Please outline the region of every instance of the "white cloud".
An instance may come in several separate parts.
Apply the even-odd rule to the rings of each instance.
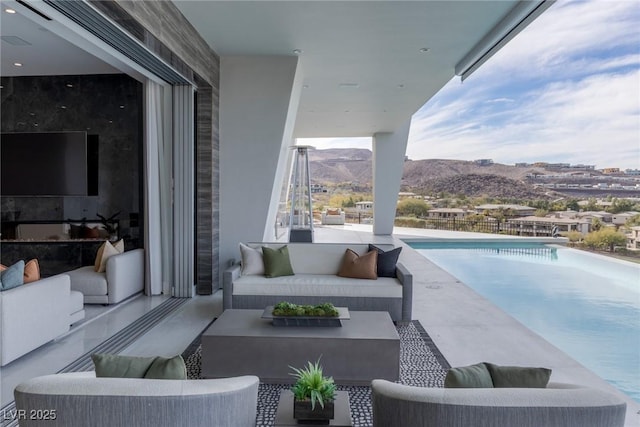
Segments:
[[[640,168],[640,53],[640,7],[637,2],[614,2],[593,1],[589,2],[558,2],[486,64],[462,85],[457,81],[450,82],[424,107],[414,115],[407,153],[410,158],[456,158],[460,159],[493,158],[495,162],[546,161],[595,164],[600,167]]]

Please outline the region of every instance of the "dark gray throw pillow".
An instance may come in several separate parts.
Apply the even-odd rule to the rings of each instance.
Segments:
[[[535,367],[505,366],[500,366],[489,363],[485,363],[493,382],[495,388],[546,388],[552,372],[551,369]]]
[[[396,277],[396,266],[402,247],[398,247],[393,249],[389,251],[385,251],[375,245],[369,244],[369,251],[374,250],[378,252],[377,265],[377,273],[378,277]]]
[[[478,363],[478,364],[462,367],[453,368],[449,369],[446,375],[444,385],[445,388],[493,388],[493,384],[491,376],[484,363]]]

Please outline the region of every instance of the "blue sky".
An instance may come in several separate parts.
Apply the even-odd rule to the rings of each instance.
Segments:
[[[481,158],[492,158],[495,162],[508,164],[540,161],[594,164],[598,167],[640,168],[640,2],[636,0],[605,0],[575,1],[559,0],[463,83],[457,76],[413,116],[407,151],[410,159],[434,158],[471,160]],[[370,138],[308,140],[318,149],[336,147],[371,147]]]

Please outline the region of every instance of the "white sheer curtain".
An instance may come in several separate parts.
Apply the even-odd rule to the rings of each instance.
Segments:
[[[170,110],[171,87],[165,87],[148,79],[146,86],[146,110],[145,179],[145,240],[146,260],[145,291],[146,295],[156,295],[162,293],[170,293],[172,273],[172,235],[173,231],[172,204],[172,160],[170,119],[166,115]]]

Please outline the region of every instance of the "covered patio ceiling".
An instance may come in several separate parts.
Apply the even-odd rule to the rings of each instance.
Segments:
[[[522,15],[514,17],[513,9],[533,9],[542,2],[492,1],[215,1],[174,1],[176,5],[202,36],[221,57],[236,55],[299,55],[302,67],[303,87],[295,128],[295,137],[337,137],[368,136],[378,132],[392,132],[404,123],[451,79],[461,67],[461,61],[507,20],[512,29],[522,19]]]

